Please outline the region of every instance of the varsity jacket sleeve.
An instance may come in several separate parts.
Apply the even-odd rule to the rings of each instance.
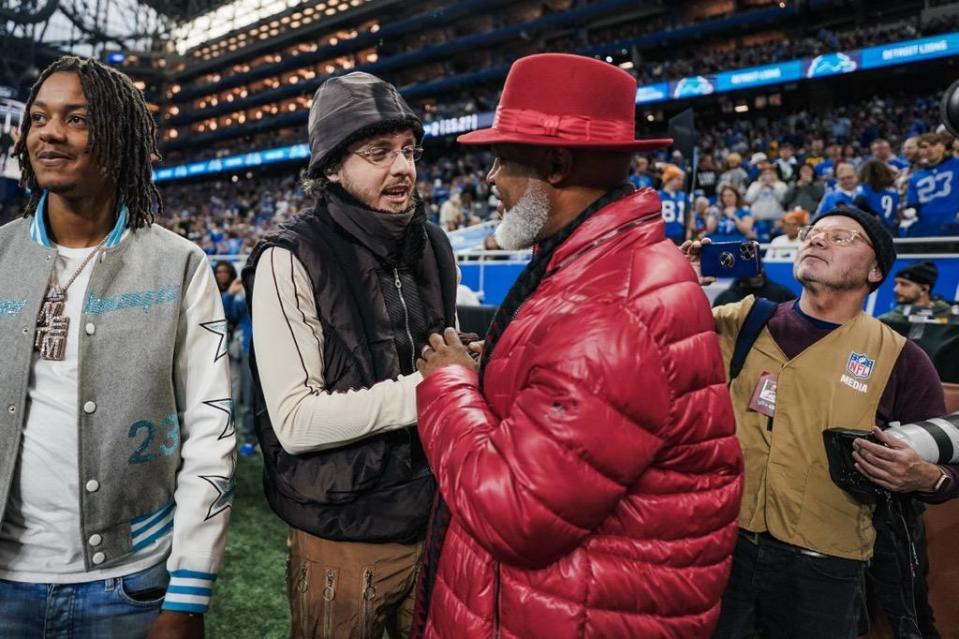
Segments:
[[[204,256],[186,290],[180,314],[174,365],[174,383],[177,407],[180,418],[180,446],[181,464],[177,476],[174,498],[176,505],[171,552],[167,565],[171,577],[162,609],[200,614],[207,610],[224,549],[234,491],[235,445],[234,417],[227,352],[226,320],[211,268]]]
[[[331,393],[324,380],[323,331],[318,318],[311,281],[301,262],[289,250],[273,247],[262,254],[257,265],[252,305],[253,344],[261,386],[274,431],[282,447],[292,455],[338,447],[378,433],[413,425],[416,420],[415,388],[423,377],[418,373],[376,383],[370,388]]]

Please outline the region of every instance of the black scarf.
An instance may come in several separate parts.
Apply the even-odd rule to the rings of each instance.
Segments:
[[[326,205],[335,223],[354,239],[371,251],[386,269],[414,265],[422,256],[427,240],[425,228],[427,218],[424,204],[419,200],[407,212],[395,213],[374,209],[361,202],[338,184],[333,183],[328,186],[325,198]]]
[[[499,307],[488,329],[485,340],[479,375],[481,393],[482,392],[485,368],[498,341],[525,300],[535,292],[545,275],[547,267],[556,250],[567,239],[587,220],[597,211],[631,193],[636,189],[630,184],[626,183],[608,192],[583,210],[575,219],[552,236],[544,240],[538,245],[533,258],[518,278]]]

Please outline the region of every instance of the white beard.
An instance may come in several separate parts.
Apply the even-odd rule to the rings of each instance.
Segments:
[[[495,238],[499,246],[506,250],[522,250],[532,247],[538,239],[548,219],[549,211],[549,205],[548,194],[544,186],[538,181],[531,179],[524,194],[512,208],[504,211],[502,220],[495,230]]]

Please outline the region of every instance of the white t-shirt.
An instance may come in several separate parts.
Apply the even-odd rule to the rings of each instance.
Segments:
[[[79,497],[78,423],[78,343],[83,303],[87,286],[97,258],[93,258],[66,291],[64,315],[70,319],[64,359],[60,361],[43,360],[34,352],[27,398],[27,415],[21,442],[20,462],[16,470],[3,522],[0,526],[0,578],[35,583],[73,583],[115,576],[107,572],[129,573],[129,566],[86,572],[81,541],[81,523]],[[57,247],[56,276],[64,286],[82,262],[95,248],[76,248]],[[150,566],[162,560],[162,554],[141,563]]]

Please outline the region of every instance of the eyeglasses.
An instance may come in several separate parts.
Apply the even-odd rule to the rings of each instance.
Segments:
[[[803,227],[799,230],[798,237],[800,241],[805,242],[811,241],[821,237],[828,242],[837,246],[845,247],[854,242],[857,238],[862,240],[866,244],[871,247],[872,243],[868,240],[867,236],[857,230],[843,229],[830,229],[816,228],[808,225]]]
[[[372,147],[353,152],[354,154],[359,156],[376,166],[384,167],[392,165],[396,157],[401,154],[407,162],[417,162],[422,156],[423,148],[418,146],[405,146],[397,150],[381,147]]]

